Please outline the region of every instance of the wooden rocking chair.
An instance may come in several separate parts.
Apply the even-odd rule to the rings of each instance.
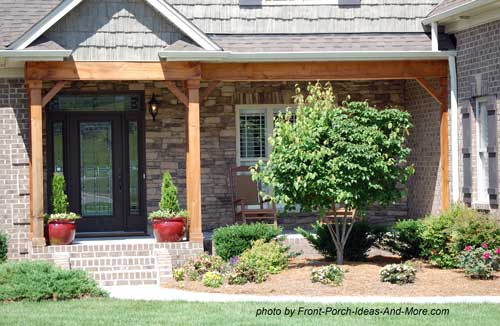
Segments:
[[[275,203],[264,201],[259,192],[262,190],[262,183],[253,181],[251,177],[250,167],[244,166],[239,167],[234,167],[230,168],[229,183],[232,196],[234,219],[235,223],[242,223],[246,224],[248,220],[272,220],[274,225],[277,226],[277,212]]]

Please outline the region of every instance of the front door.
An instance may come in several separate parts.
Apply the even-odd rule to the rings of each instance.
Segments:
[[[143,136],[143,112],[140,107],[142,96],[138,94],[78,94],[61,94],[48,108],[48,142],[49,160],[48,177],[55,172],[64,172],[71,210],[80,214],[83,218],[77,222],[77,232],[81,235],[91,235],[95,233],[120,234],[133,232],[144,233],[146,229],[146,222],[144,205]]]

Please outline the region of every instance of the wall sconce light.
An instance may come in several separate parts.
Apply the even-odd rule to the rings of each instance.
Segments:
[[[149,108],[149,112],[151,115],[153,119],[154,122],[158,112],[159,108],[159,104],[155,97],[155,95],[153,92],[151,100],[148,102]]]

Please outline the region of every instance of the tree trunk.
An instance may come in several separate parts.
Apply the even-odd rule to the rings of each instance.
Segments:
[[[336,251],[337,255],[336,260],[336,264],[339,265],[343,265],[344,261],[344,252],[343,248],[339,250],[338,248]]]

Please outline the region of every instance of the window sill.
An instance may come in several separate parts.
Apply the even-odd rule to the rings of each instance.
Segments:
[[[489,203],[485,203],[475,202],[473,203],[472,203],[471,207],[474,209],[486,211],[490,211],[490,205]]]

